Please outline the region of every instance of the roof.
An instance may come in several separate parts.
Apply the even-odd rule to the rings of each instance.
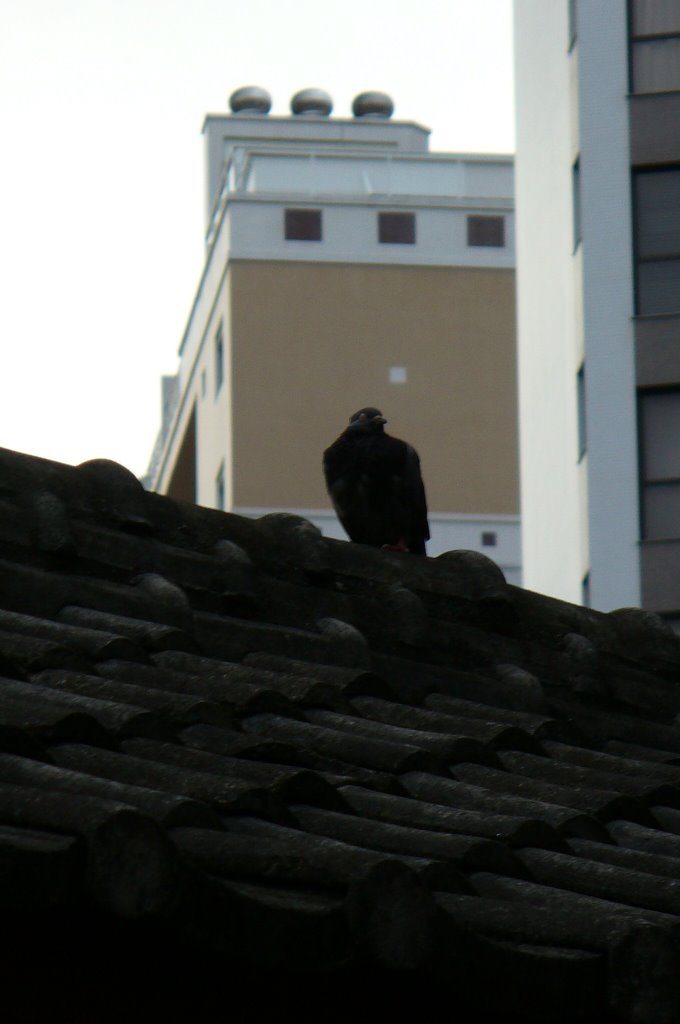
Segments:
[[[4,1002],[23,1020],[45,1020],[45,1006],[68,1005],[70,1020],[120,1020],[121,999],[140,984],[145,1007],[188,1007],[196,1020],[197,1000],[236,994],[261,1012],[291,1000],[312,1019],[341,1019],[374,996],[383,1010],[423,1009],[435,997],[482,1019],[626,1021],[659,1024],[678,1020],[680,900],[680,645],[672,631],[656,616],[631,609],[602,614],[509,586],[493,562],[469,551],[422,559],[323,538],[310,523],[283,513],[250,520],[148,494],[125,468],[103,460],[74,467],[0,451],[0,874],[5,934],[14,936],[2,968]]]

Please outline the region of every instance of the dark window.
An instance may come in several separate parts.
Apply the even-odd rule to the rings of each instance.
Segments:
[[[389,212],[379,212],[378,217],[378,235],[380,243],[391,244],[415,244],[416,237],[415,232],[415,215],[411,213]]]
[[[215,376],[215,395],[219,394],[224,378],[224,355],[223,326],[221,322],[214,338],[214,354]]]
[[[631,69],[632,91],[636,93],[651,93],[680,90],[680,4],[675,0],[664,2],[657,0],[631,0]]]
[[[632,91],[637,94],[680,90],[680,36],[667,38],[648,40],[634,40],[632,52]]]
[[[221,462],[215,482],[215,504],[217,509],[224,511],[225,509],[225,490],[224,467],[224,462]]]
[[[586,414],[585,375],[585,367],[583,363],[577,373],[576,387],[577,393],[577,419],[578,441],[578,456],[579,462],[585,454],[587,449]]]
[[[504,217],[498,216],[471,215],[467,217],[467,246],[478,246],[501,247],[505,246],[505,224]]]
[[[642,531],[644,539],[680,538],[680,388],[661,391],[641,392],[639,398],[639,426],[640,444]]]
[[[640,262],[638,266],[638,312],[642,314],[673,312],[680,310],[680,258],[673,261],[669,260]]]
[[[644,36],[668,33],[680,33],[680,4],[675,0],[635,0],[631,0],[631,20],[632,32],[634,36]]]
[[[677,257],[680,253],[680,168],[649,172],[639,172],[635,177],[638,220],[638,255],[643,258],[653,258],[663,256]]]
[[[497,546],[497,536],[496,532],[492,531],[484,531],[481,536],[483,546]]]
[[[658,171],[639,171],[634,176],[635,228],[636,232],[637,311],[640,315],[680,311],[680,169],[665,169]]]
[[[572,206],[573,228],[573,249],[576,250],[582,239],[581,195],[580,170],[580,161],[578,158],[572,167]]]
[[[309,209],[286,209],[284,213],[284,231],[286,240],[321,241],[322,236],[321,211]]]
[[[568,28],[569,42],[568,47],[570,51],[576,42],[577,34],[577,23],[576,0],[568,0]]]
[[[591,607],[591,597],[590,574],[586,573],[582,580],[581,589],[582,597],[581,602],[584,607]]]

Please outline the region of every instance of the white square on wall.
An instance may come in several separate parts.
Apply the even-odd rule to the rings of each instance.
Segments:
[[[403,384],[407,382],[407,371],[406,367],[400,366],[394,366],[389,368],[389,382],[395,384]]]

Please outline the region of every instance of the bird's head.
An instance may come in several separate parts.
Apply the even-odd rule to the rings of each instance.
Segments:
[[[365,433],[382,433],[387,422],[378,408],[366,407],[353,414],[350,418],[349,430]]]

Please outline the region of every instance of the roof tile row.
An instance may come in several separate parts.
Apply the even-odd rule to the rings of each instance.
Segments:
[[[634,609],[603,615],[509,587],[494,563],[466,551],[424,560],[323,539],[311,525],[294,516],[268,516],[256,522],[147,495],[127,470],[100,462],[74,468],[0,452],[0,859],[7,868],[0,886],[5,909],[86,919],[102,934],[123,920],[131,930],[155,925],[185,949],[205,950],[231,965],[341,980],[388,968],[393,979],[416,979],[421,994],[446,989],[465,1008],[494,1013],[521,999],[524,1020],[606,1020],[669,1024],[680,1019],[680,730],[680,643],[660,621]]]

